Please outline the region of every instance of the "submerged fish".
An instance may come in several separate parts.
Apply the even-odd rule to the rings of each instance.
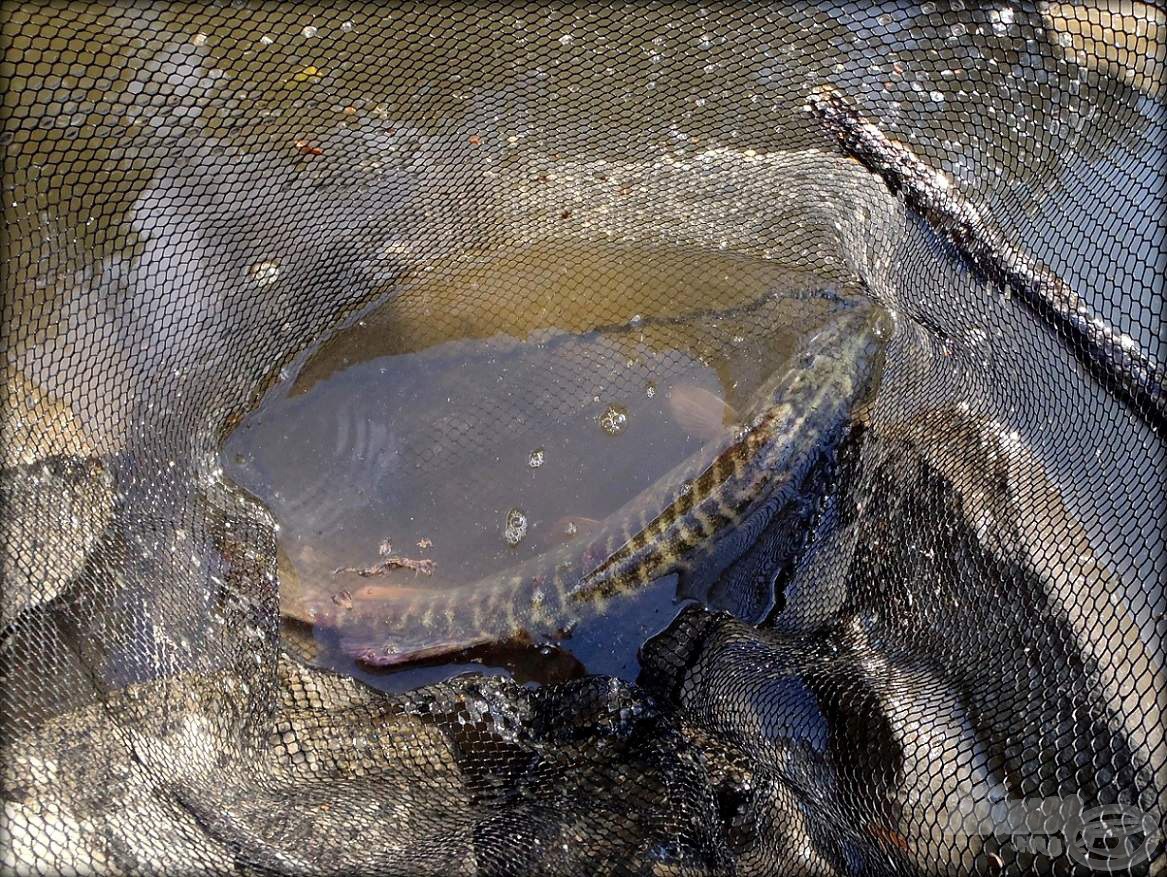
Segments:
[[[715,576],[740,557],[781,510],[804,501],[804,486],[824,456],[833,453],[851,421],[853,410],[874,386],[882,360],[883,339],[890,324],[886,312],[864,301],[843,304],[841,312],[801,344],[789,361],[759,388],[745,424],[728,430],[607,518],[600,529],[499,573],[449,590],[393,589],[379,603],[355,609],[345,620],[340,643],[362,664],[384,668],[512,639],[561,638],[586,613],[604,612],[609,600],[670,574]]]

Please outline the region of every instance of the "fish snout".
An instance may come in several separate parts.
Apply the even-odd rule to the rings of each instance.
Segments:
[[[447,659],[451,656],[491,642],[493,638],[481,635],[468,635],[464,637],[439,640],[388,635],[377,646],[359,645],[346,649],[357,663],[365,667],[382,669],[400,667],[416,663]]]

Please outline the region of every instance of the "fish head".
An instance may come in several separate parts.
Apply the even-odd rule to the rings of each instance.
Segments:
[[[391,642],[381,646],[363,648],[353,654],[354,660],[361,665],[374,668],[392,668],[416,663],[451,654],[458,650],[453,643],[430,644],[425,646],[407,646]]]
[[[342,640],[342,649],[360,665],[372,668],[394,668],[421,663],[444,662],[459,654],[492,642],[492,638],[481,634],[470,634],[452,637],[438,637],[424,632],[395,634],[390,632],[381,634],[372,646],[367,638]]]

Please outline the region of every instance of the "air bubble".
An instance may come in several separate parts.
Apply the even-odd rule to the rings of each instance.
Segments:
[[[599,424],[602,430],[609,435],[616,435],[623,431],[626,426],[628,417],[628,412],[626,408],[612,403],[599,418]]]
[[[528,527],[528,520],[524,511],[518,507],[514,507],[507,512],[503,534],[504,541],[511,547],[517,546],[526,536]]]
[[[311,38],[316,37],[319,31],[318,28],[314,26],[309,25],[304,27],[302,31],[302,35],[306,38]]]
[[[265,286],[275,282],[278,278],[280,273],[280,266],[278,262],[274,261],[264,261],[252,265],[248,270],[249,276],[260,286]]]

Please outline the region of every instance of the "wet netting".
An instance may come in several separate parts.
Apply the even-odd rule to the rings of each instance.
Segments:
[[[892,3],[290,4],[224,2],[3,5],[3,279],[0,665],[2,708],[0,867],[12,874],[787,875],[1163,873],[1167,743],[1164,739],[1164,318],[1167,17],[1139,0]],[[531,491],[506,505],[510,452],[529,479],[556,477],[578,415],[602,450],[579,464],[578,491],[620,467],[614,492],[567,509],[606,524],[623,504],[662,497],[651,526],[624,531],[639,554],[606,579],[619,538],[528,577],[535,590],[507,605],[533,563],[566,549],[538,542],[554,510]],[[281,506],[223,450],[275,396],[315,413],[252,444],[264,449],[355,416],[343,478],[303,457],[284,482],[305,490]],[[433,496],[432,527],[377,550],[381,522],[316,525],[316,573],[287,544],[289,508],[319,511],[336,483],[418,519]],[[722,462],[701,476],[699,443],[661,431],[654,451],[627,458],[641,424],[708,421],[709,398],[721,398],[728,439],[712,447],[756,480],[725,486]],[[315,389],[355,362],[375,365],[349,404],[315,407]],[[447,646],[511,637],[524,662],[434,657]],[[465,532],[462,560],[443,561],[443,522],[470,515],[484,496],[494,518]],[[645,586],[635,577],[666,581],[649,623],[626,623]],[[733,562],[695,567],[668,559],[716,542]],[[401,391],[407,380],[450,405],[438,412]],[[429,606],[444,571],[458,570],[452,599]],[[573,651],[575,663],[540,677],[538,663]],[[618,632],[629,659],[607,660]],[[408,647],[393,639],[416,613]]]

